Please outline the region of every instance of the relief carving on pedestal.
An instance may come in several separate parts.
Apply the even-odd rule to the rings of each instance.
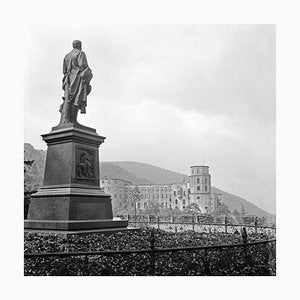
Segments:
[[[76,168],[76,178],[78,179],[95,180],[95,165],[94,152],[92,151],[82,149],[78,149],[77,152],[78,162]]]

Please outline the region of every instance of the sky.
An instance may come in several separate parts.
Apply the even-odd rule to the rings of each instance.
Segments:
[[[40,135],[48,132],[59,123],[60,115],[58,111],[63,93],[61,88],[63,56],[72,49],[72,41],[78,39],[82,41],[82,50],[86,53],[89,65],[93,72],[92,91],[88,98],[87,113],[77,116],[80,123],[97,129],[98,134],[106,137],[105,143],[100,146],[100,161],[134,161],[146,163],[189,175],[191,165],[204,164],[209,165],[213,186],[242,197],[271,213],[275,213],[276,197],[276,106],[275,25],[118,25],[60,26],[34,25],[27,31],[25,48],[26,56],[24,80],[25,140],[38,149],[47,149]]]

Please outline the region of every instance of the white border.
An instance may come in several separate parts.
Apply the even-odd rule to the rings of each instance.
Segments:
[[[297,194],[299,162],[299,88],[300,70],[299,57],[300,53],[299,36],[299,9],[296,1],[227,1],[161,1],[111,1],[106,3],[102,1],[77,1],[22,1],[5,5],[9,10],[3,19],[1,40],[5,42],[1,46],[2,61],[1,76],[2,119],[2,133],[1,157],[3,162],[1,176],[1,181],[4,191],[2,199],[1,274],[2,290],[3,298],[40,299],[85,299],[102,297],[128,299],[140,298],[147,299],[194,299],[207,297],[209,299],[253,299],[253,297],[273,299],[281,299],[286,296],[293,298],[298,294],[296,281],[298,270],[298,257],[299,241],[297,229],[298,225],[299,202]],[[187,277],[171,278],[53,278],[23,278],[22,237],[22,221],[23,151],[23,86],[22,62],[24,27],[30,23],[53,23],[55,22],[103,23],[202,24],[227,24],[264,23],[277,25],[277,189],[278,263],[277,276],[272,278],[244,277],[246,278],[203,277],[191,278]]]

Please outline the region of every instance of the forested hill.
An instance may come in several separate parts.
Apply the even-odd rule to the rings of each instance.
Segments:
[[[136,174],[125,169],[120,166],[116,163],[106,162],[101,162],[100,165],[100,174],[101,178],[105,177],[110,178],[115,178],[127,180],[133,183],[134,184],[153,184],[153,182],[149,180],[136,176]]]
[[[189,177],[186,175],[178,173],[162,168],[148,164],[144,163],[124,161],[125,162],[106,162],[102,164],[109,164],[121,168],[143,180],[139,183],[148,183],[142,181],[146,181],[156,184],[166,184],[183,182],[183,180],[188,181]]]

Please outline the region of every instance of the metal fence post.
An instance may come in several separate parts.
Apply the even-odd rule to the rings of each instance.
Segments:
[[[194,225],[194,216],[192,219],[192,230],[194,231],[195,230]]]
[[[151,249],[150,256],[150,275],[155,275],[155,239],[154,230],[151,230],[150,239],[150,251]]]
[[[257,234],[257,229],[258,221],[258,217],[256,217],[255,220],[255,234]]]
[[[158,229],[160,229],[160,217],[159,216],[157,217]]]
[[[248,237],[247,234],[246,227],[243,227],[242,232],[242,238],[244,246],[243,245],[244,249],[244,254],[245,262],[245,266],[248,265],[249,259],[248,247],[247,242],[248,242],[247,237]]]
[[[247,234],[246,227],[243,227],[242,232],[242,237],[244,245],[246,242],[247,244]]]
[[[206,248],[204,251],[203,261],[204,269],[204,275],[208,275],[209,276],[211,274],[210,269],[210,260],[208,256],[208,252]]]
[[[226,215],[225,218],[224,222],[225,228],[225,233],[227,233],[228,217]]]
[[[89,259],[87,255],[85,255],[84,260],[84,266],[86,267],[83,269],[87,271],[83,272],[84,275],[89,275],[88,264],[89,266]]]

